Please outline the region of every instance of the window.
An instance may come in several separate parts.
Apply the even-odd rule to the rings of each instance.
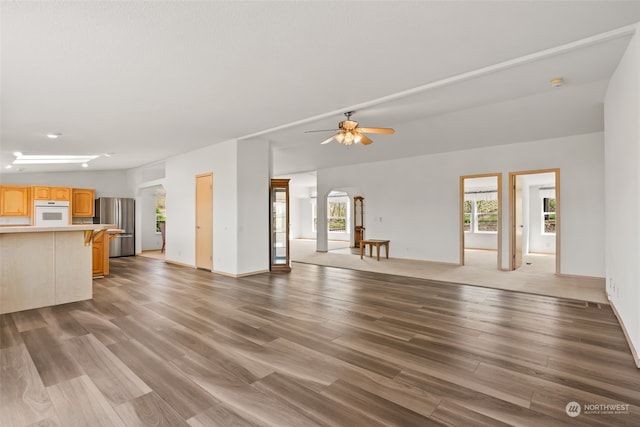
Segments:
[[[497,200],[476,200],[476,232],[497,232],[498,218],[498,204]]]
[[[464,201],[463,212],[463,230],[466,232],[470,232],[472,229],[473,202],[472,200],[471,200],[466,200]]]
[[[543,231],[542,229],[543,234],[555,234],[556,228],[556,199],[549,197],[544,197],[542,200]]]
[[[338,233],[348,233],[349,228],[347,226],[348,220],[349,198],[345,192],[336,192],[332,191],[328,196],[327,203],[328,231]]]
[[[155,215],[156,229],[156,233],[161,233],[161,224],[165,222],[166,220],[165,193],[164,189],[157,189],[155,195],[156,196],[155,203]]]
[[[497,191],[492,189],[488,190],[477,190],[465,192],[465,198],[463,208],[463,231],[469,233],[497,233],[498,229],[498,208]]]

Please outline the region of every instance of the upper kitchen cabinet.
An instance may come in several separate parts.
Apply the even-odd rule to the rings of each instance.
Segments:
[[[78,189],[74,188],[72,191],[72,217],[95,217],[95,189]]]
[[[71,201],[71,188],[67,187],[51,187],[51,200],[70,201]]]
[[[33,186],[33,200],[48,200],[67,201],[71,201],[71,188],[67,187],[57,187],[37,186]]]
[[[32,189],[33,195],[33,199],[36,200],[51,200],[50,191],[50,187],[46,186],[33,186]]]
[[[31,215],[31,208],[30,187],[26,186],[2,185],[4,186],[0,186],[0,216],[18,216],[22,217]]]

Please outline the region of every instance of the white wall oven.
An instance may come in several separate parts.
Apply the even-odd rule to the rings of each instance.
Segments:
[[[36,200],[34,204],[34,225],[44,227],[67,226],[70,224],[69,219],[69,201],[58,201]]]

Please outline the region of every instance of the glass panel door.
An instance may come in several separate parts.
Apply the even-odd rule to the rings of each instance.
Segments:
[[[289,208],[288,179],[273,179],[271,183],[271,239],[270,262],[271,270],[279,270],[290,271],[289,242]]]

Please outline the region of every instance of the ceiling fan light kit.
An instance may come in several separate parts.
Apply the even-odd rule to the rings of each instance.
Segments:
[[[336,134],[322,142],[321,144],[326,144],[334,140],[344,145],[350,145],[360,143],[364,145],[370,145],[373,141],[362,133],[393,134],[395,131],[391,128],[363,128],[359,127],[358,122],[351,120],[351,115],[355,112],[351,111],[344,113],[347,119],[338,123],[338,129],[334,129],[333,131],[338,130]],[[319,132],[317,131],[306,131],[309,132]]]

